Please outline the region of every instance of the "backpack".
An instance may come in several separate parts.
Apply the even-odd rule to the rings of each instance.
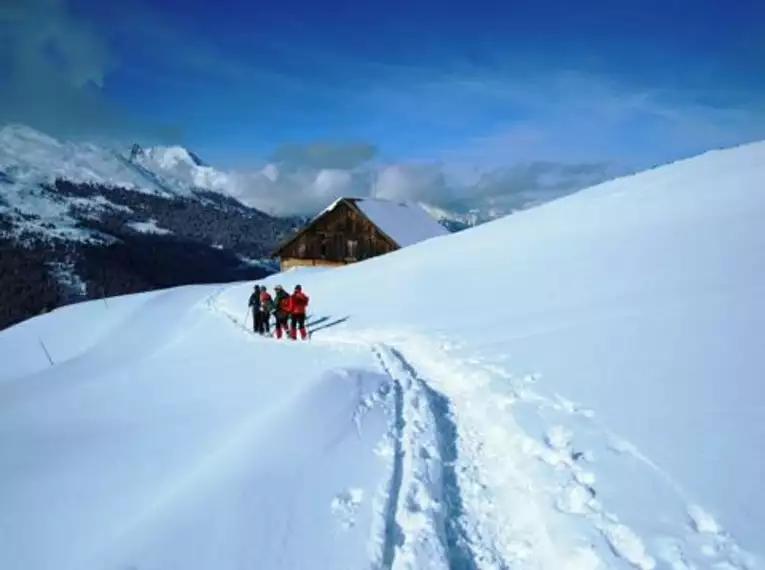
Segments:
[[[260,300],[260,310],[265,313],[271,313],[274,307],[274,303],[270,295],[267,292],[264,298],[263,295]]]

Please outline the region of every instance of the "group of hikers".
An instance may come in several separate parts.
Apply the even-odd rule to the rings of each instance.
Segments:
[[[270,317],[272,313],[275,318],[275,337],[280,340],[285,332],[291,340],[296,340],[299,331],[302,340],[306,340],[307,336],[306,325],[306,311],[309,301],[309,297],[303,293],[301,285],[296,285],[292,294],[287,293],[281,285],[275,285],[273,299],[265,286],[255,285],[249,300],[249,306],[252,311],[254,332],[263,335],[270,335]]]

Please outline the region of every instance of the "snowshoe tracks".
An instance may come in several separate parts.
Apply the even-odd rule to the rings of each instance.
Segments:
[[[394,457],[385,510],[385,527],[381,550],[378,556],[379,568],[443,568],[471,570],[477,568],[472,551],[461,527],[461,494],[455,471],[457,456],[457,432],[448,399],[434,390],[418,374],[399,351],[384,344],[372,345],[372,351],[382,369],[391,379],[393,386],[395,417],[393,428]]]

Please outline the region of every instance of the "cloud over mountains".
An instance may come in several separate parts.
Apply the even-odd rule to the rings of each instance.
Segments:
[[[271,155],[271,160],[259,169],[234,171],[229,176],[229,191],[242,201],[270,213],[280,215],[311,215],[339,196],[370,196],[394,200],[422,202],[456,213],[466,213],[472,210],[502,214],[550,200],[607,179],[616,174],[616,168],[606,163],[567,163],[531,161],[507,167],[485,167],[467,166],[463,169],[437,161],[414,161],[386,162],[373,159],[372,146],[361,143],[333,145],[325,142],[320,144],[294,145],[279,149]]]

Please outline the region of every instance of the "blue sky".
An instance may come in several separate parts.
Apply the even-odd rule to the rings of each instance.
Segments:
[[[0,55],[0,67],[13,89],[6,89],[4,119],[42,123],[34,126],[71,132],[103,129],[122,138],[184,143],[212,163],[240,168],[261,160],[283,144],[308,144],[314,141],[374,144],[379,161],[437,160],[445,163],[508,166],[524,161],[605,162],[641,167],[719,147],[765,138],[765,3],[758,0],[719,1],[645,0],[638,2],[543,0],[533,2],[400,0],[378,3],[296,0],[272,2],[178,0],[105,2],[98,0],[6,0],[0,8],[1,23],[10,24],[11,54]]]

